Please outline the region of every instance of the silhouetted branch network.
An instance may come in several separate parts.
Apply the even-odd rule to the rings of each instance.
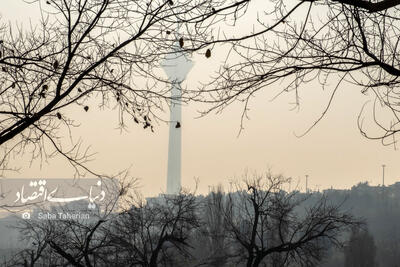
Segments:
[[[99,108],[113,108],[119,110],[119,123],[121,128],[125,127],[125,118],[128,117],[145,128],[153,129],[153,121],[161,118],[157,115],[169,105],[171,84],[160,70],[160,64],[167,54],[172,53],[179,49],[184,53],[205,47],[212,41],[210,33],[217,22],[230,17],[239,17],[247,5],[248,1],[175,1],[75,0],[71,1],[50,0],[46,1],[29,1],[33,10],[38,7],[41,17],[39,22],[26,29],[7,24],[0,28],[0,145],[2,150],[0,170],[8,170],[9,159],[27,152],[31,153],[32,159],[41,158],[45,160],[57,155],[63,155],[70,163],[79,176],[82,171],[98,175],[86,167],[87,162],[94,155],[81,146],[81,142],[74,140],[72,131],[78,124],[74,122],[73,107],[80,106],[83,112],[92,112],[96,109],[88,103],[90,99],[100,100]],[[183,95],[182,101],[191,100],[188,96]],[[206,56],[211,57],[211,50],[206,50]],[[64,137],[69,135],[70,142]]]
[[[26,29],[4,24],[0,27],[0,128],[1,170],[11,170],[10,158],[30,152],[32,159],[46,160],[57,155],[64,155],[79,176],[84,172],[99,175],[85,166],[94,154],[73,138],[73,128],[79,125],[74,122],[73,107],[80,106],[83,113],[95,110],[89,100],[100,99],[100,108],[114,108],[118,110],[120,128],[126,127],[126,117],[153,131],[153,122],[161,119],[159,115],[169,104],[171,83],[160,69],[160,64],[167,54],[175,53],[177,49],[188,55],[198,51],[209,59],[219,44],[228,46],[229,55],[217,75],[198,89],[183,89],[182,102],[199,101],[212,105],[204,113],[219,110],[236,101],[244,103],[242,121],[247,115],[249,101],[259,90],[276,83],[284,88],[282,92],[294,92],[296,107],[300,102],[300,88],[315,80],[324,87],[334,82],[338,83],[322,116],[326,113],[337,89],[345,84],[356,84],[363,94],[369,92],[375,95],[378,104],[373,106],[373,117],[378,127],[377,133],[364,130],[364,113],[360,115],[359,128],[365,136],[381,140],[385,143],[392,142],[399,131],[399,15],[398,0],[386,0],[379,2],[349,1],[307,1],[289,2],[278,0],[262,3],[247,0],[237,1],[178,1],[68,0],[29,1],[32,8],[38,6],[41,16],[39,22]],[[238,26],[244,19],[252,30],[225,32],[225,28]],[[258,5],[258,16],[251,15],[251,22],[246,14],[253,3]],[[382,119],[379,115],[381,107],[391,113]]]
[[[349,213],[344,212],[339,205],[330,203],[324,195],[311,205],[304,205],[305,210],[301,211],[298,207],[308,199],[304,197],[299,197],[296,191],[286,193],[282,188],[291,179],[268,173],[262,174],[256,174],[252,177],[247,175],[243,181],[235,183],[236,193],[228,195],[227,207],[224,213],[224,222],[226,227],[227,239],[237,245],[234,246],[237,262],[241,262],[250,267],[262,266],[268,262],[274,266],[313,266],[321,260],[329,247],[343,245],[341,234],[353,227],[359,227],[363,224]]]
[[[351,87],[358,88],[364,94],[370,94],[376,98],[377,104],[370,108],[370,115],[366,114],[367,110],[363,109],[360,115],[359,125],[361,133],[369,138],[382,140],[383,144],[390,144],[396,141],[395,135],[400,132],[399,123],[399,81],[400,71],[399,44],[400,10],[398,1],[367,2],[363,1],[292,1],[276,0],[263,5],[257,2],[260,8],[256,16],[246,17],[246,23],[254,26],[252,31],[238,37],[227,38],[225,41],[231,42],[229,56],[212,81],[206,83],[198,93],[198,97],[211,104],[210,108],[205,110],[204,114],[214,111],[219,112],[232,103],[238,101],[244,103],[242,121],[247,115],[250,100],[262,89],[276,87],[283,88],[278,95],[292,91],[296,109],[300,103],[301,88],[312,86],[318,83],[324,88],[336,87],[331,93],[326,109],[310,128],[323,118],[330,106],[337,90]],[[372,130],[364,120],[371,117],[377,127]],[[383,117],[382,112],[386,112]]]
[[[24,239],[28,241],[28,247],[15,255],[4,266],[20,266],[25,261],[27,266],[38,265],[45,265],[50,262],[59,265],[86,266],[139,266],[146,267],[169,266],[247,266],[252,267],[269,265],[274,266],[314,266],[321,261],[328,249],[335,245],[342,246],[346,239],[342,236],[347,230],[356,229],[363,225],[361,221],[345,211],[340,205],[330,203],[326,197],[319,194],[309,203],[305,203],[309,198],[293,192],[286,192],[281,189],[289,180],[283,177],[268,173],[264,175],[246,176],[243,181],[235,183],[237,191],[224,193],[221,188],[214,190],[207,196],[195,196],[193,192],[183,190],[178,195],[163,195],[145,200],[140,194],[122,195],[117,193],[120,209],[110,208],[100,216],[94,216],[85,220],[51,220],[33,218],[29,220],[20,220],[18,227]],[[67,207],[63,205],[64,211],[68,211]]]

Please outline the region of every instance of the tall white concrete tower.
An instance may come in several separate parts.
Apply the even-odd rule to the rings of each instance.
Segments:
[[[170,121],[169,135],[168,156],[167,187],[167,194],[178,194],[181,189],[181,154],[182,146],[181,148],[182,130],[181,126],[182,124],[182,112],[181,99],[182,93],[181,84],[185,79],[193,64],[181,51],[178,45],[165,59],[162,66],[172,84],[171,94]]]

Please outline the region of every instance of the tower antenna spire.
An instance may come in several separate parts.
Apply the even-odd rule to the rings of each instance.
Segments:
[[[305,175],[306,179],[306,193],[308,193],[308,179],[309,175]]]
[[[385,169],[386,165],[384,164],[382,164],[382,186],[385,186]]]

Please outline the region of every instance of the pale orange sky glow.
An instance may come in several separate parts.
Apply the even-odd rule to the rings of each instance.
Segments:
[[[399,151],[392,146],[383,146],[380,141],[368,140],[361,135],[357,127],[357,118],[363,104],[372,97],[361,94],[360,89],[345,82],[340,88],[333,103],[325,117],[305,137],[297,138],[294,133],[301,134],[319,117],[328,101],[334,84],[323,91],[317,82],[304,85],[300,91],[301,102],[300,109],[291,111],[294,93],[284,94],[272,101],[273,96],[280,91],[279,84],[267,88],[257,93],[250,103],[249,120],[244,120],[244,129],[238,137],[242,107],[241,103],[236,103],[228,107],[220,114],[212,113],[200,119],[197,111],[205,108],[203,104],[195,103],[183,106],[182,137],[182,186],[191,188],[195,186],[194,177],[200,180],[198,193],[207,193],[209,185],[222,184],[227,191],[230,179],[240,178],[247,168],[250,172],[264,172],[270,169],[274,173],[292,177],[295,183],[300,178],[299,189],[305,190],[305,174],[309,175],[309,185],[310,189],[347,188],[362,181],[368,181],[373,185],[381,184],[382,164],[386,164],[385,183],[389,185],[400,180]],[[132,176],[140,179],[141,190],[145,196],[155,195],[166,191],[168,131],[168,125],[162,121],[156,126],[154,133],[127,119],[127,132],[116,129],[118,125],[118,111],[109,109],[103,110],[98,109],[98,102],[94,99],[90,106],[89,113],[71,109],[68,115],[82,125],[75,129],[73,135],[75,139],[82,138],[84,145],[91,146],[91,151],[98,152],[89,164],[96,172],[112,174],[128,167]],[[39,161],[35,161],[31,167],[28,163],[29,153],[24,159],[14,158],[14,165],[22,167],[18,173],[9,173],[7,177],[36,178],[67,178],[73,176],[73,171],[64,160],[57,158],[41,165]],[[200,55],[193,56],[194,65],[184,86],[196,88],[204,77],[209,77],[222,61],[216,49],[216,56],[208,59]],[[20,1],[5,1],[0,11],[3,20],[14,22],[27,19],[29,12],[19,8],[27,5]],[[163,116],[168,119],[169,111]]]

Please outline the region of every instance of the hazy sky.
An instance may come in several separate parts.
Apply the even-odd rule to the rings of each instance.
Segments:
[[[230,179],[239,178],[247,170],[261,172],[268,170],[301,180],[300,188],[304,190],[304,176],[309,174],[309,187],[322,189],[330,187],[347,188],[361,181],[369,181],[372,185],[381,183],[383,162],[387,165],[385,182],[389,184],[396,182],[400,176],[399,152],[390,147],[385,147],[378,141],[366,140],[359,132],[357,126],[357,117],[362,105],[370,98],[360,93],[360,89],[347,84],[341,87],[332,106],[323,120],[307,135],[301,138],[295,137],[294,132],[301,133],[313,123],[321,113],[328,100],[329,90],[323,91],[318,83],[303,88],[301,92],[301,106],[299,111],[290,111],[293,94],[284,95],[273,102],[269,101],[280,88],[278,84],[259,92],[251,102],[249,115],[251,119],[244,122],[245,129],[239,137],[241,106],[237,104],[232,105],[221,114],[212,114],[200,119],[195,119],[198,115],[197,110],[203,108],[199,103],[183,107],[182,139],[182,180],[183,186],[193,187],[195,177],[200,179],[199,193],[206,193],[209,185],[223,184],[228,189]],[[85,145],[91,145],[93,151],[98,153],[90,164],[97,172],[113,173],[129,167],[132,176],[139,178],[142,190],[145,195],[153,195],[166,191],[168,124],[161,123],[155,127],[155,134],[131,122],[127,123],[128,132],[121,132],[115,128],[118,126],[118,112],[108,110],[100,110],[93,103],[88,113],[73,110],[69,115],[82,125],[75,132],[74,138],[82,137]],[[10,177],[36,178],[57,177],[68,178],[74,173],[63,160],[53,160],[48,164],[44,163],[40,169],[39,161],[29,167],[25,159],[15,159],[23,167],[19,173],[10,174]],[[185,86],[198,87],[197,81],[203,77],[212,74],[209,65],[213,64],[217,66],[221,62],[217,58],[194,57],[195,65],[189,74]],[[19,0],[9,0],[2,3],[0,12],[4,19],[14,21],[29,17],[32,12],[27,9],[21,9],[25,4]]]

